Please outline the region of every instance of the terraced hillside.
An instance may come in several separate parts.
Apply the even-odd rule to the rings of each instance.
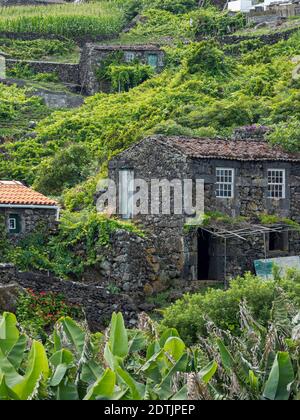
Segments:
[[[45,6],[17,6],[0,8],[0,32],[19,33],[31,33],[47,35],[60,35],[67,38],[78,38],[86,36],[91,38],[96,37],[110,37],[119,33],[123,26],[125,21],[122,6],[120,1],[105,1],[90,2],[87,4],[69,4]]]
[[[39,20],[35,19],[40,9],[26,8],[24,14],[14,15],[12,10],[6,10],[0,19],[2,29],[17,31],[45,30],[57,35],[63,33],[70,36],[81,34],[98,35],[110,28],[106,34],[120,32],[113,42],[147,42],[160,39],[166,54],[166,67],[162,73],[152,75],[150,79],[128,92],[113,94],[98,94],[85,100],[85,104],[77,109],[51,112],[43,107],[37,99],[23,99],[24,91],[0,86],[2,97],[9,95],[19,98],[15,103],[11,97],[2,101],[1,142],[0,178],[16,179],[27,183],[47,194],[59,197],[64,206],[71,211],[83,211],[91,214],[95,211],[94,196],[96,182],[105,172],[108,159],[145,135],[155,133],[205,137],[230,136],[234,129],[240,126],[257,124],[270,126],[273,130],[269,138],[270,142],[283,144],[290,151],[300,151],[300,129],[299,116],[300,108],[299,79],[293,75],[299,59],[300,47],[300,33],[296,32],[287,40],[282,40],[272,45],[265,44],[258,38],[233,44],[224,43],[224,36],[230,36],[245,27],[245,18],[239,15],[232,16],[213,8],[198,8],[198,2],[178,0],[178,9],[174,10],[172,2],[155,3],[156,9],[146,1],[125,0],[48,8],[44,17],[47,23],[42,27]],[[2,48],[11,55],[29,58],[32,50],[32,57],[44,57],[53,54],[64,56],[70,41],[55,41],[55,48],[51,51],[53,44],[40,40],[35,44],[4,40]],[[100,11],[104,12],[105,26],[90,25]],[[125,17],[129,21],[132,17],[137,24],[120,33]],[[26,126],[32,119],[39,124],[27,130]],[[71,16],[75,9],[78,13],[73,25]],[[126,66],[122,74],[126,78]],[[26,106],[26,113],[21,112]]]

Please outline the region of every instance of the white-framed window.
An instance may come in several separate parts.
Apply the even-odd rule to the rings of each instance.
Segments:
[[[124,53],[124,59],[126,63],[129,63],[135,60],[135,53],[133,52],[128,51]]]
[[[17,229],[17,222],[16,218],[9,218],[8,222],[9,230],[12,231]]]
[[[268,169],[268,197],[272,199],[284,199],[286,195],[286,171],[283,169]]]
[[[233,198],[234,196],[234,169],[230,168],[217,168],[216,171],[216,196],[219,198]]]
[[[134,171],[129,169],[124,169],[119,171],[119,212],[121,216],[125,219],[129,219],[133,217],[133,212],[134,180]]]
[[[7,228],[9,233],[12,234],[16,234],[21,233],[22,229],[22,227],[21,218],[19,214],[10,214],[8,215],[7,224]]]

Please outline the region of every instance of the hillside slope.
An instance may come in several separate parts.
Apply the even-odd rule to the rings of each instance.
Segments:
[[[97,179],[104,174],[109,158],[148,134],[157,133],[191,136],[204,136],[213,138],[217,136],[230,136],[235,128],[244,125],[267,125],[273,128],[269,141],[279,143],[289,150],[300,151],[300,125],[299,120],[300,104],[299,81],[293,72],[299,60],[300,44],[300,32],[296,32],[287,40],[271,45],[264,45],[258,40],[244,41],[233,46],[219,42],[218,35],[224,35],[244,26],[244,20],[239,16],[233,18],[224,13],[211,8],[200,10],[182,0],[177,0],[180,7],[185,3],[181,14],[173,10],[141,8],[146,6],[144,2],[130,0],[131,9],[127,7],[127,15],[134,16],[139,12],[146,18],[128,32],[121,34],[118,40],[140,41],[140,36],[144,30],[145,39],[160,38],[166,41],[167,66],[164,71],[128,92],[113,94],[98,94],[86,100],[83,106],[75,110],[54,112],[45,118],[42,114],[37,119],[41,121],[30,135],[6,133],[4,119],[18,110],[18,104],[6,100],[2,101],[0,118],[2,138],[0,168],[0,178],[17,179],[33,186],[45,194],[57,196],[69,211],[95,211],[94,195]],[[1,84],[0,88],[2,96],[9,92],[16,96],[24,94],[16,88],[4,88]],[[29,108],[35,109],[36,103],[32,98],[28,103]],[[193,25],[186,27],[192,13],[194,17]],[[195,41],[206,33],[206,40]],[[174,37],[174,27],[179,28],[179,32]],[[40,115],[45,111],[40,105]],[[164,21],[163,16],[172,16]],[[166,0],[162,4],[172,4]],[[16,128],[20,124],[16,118]]]

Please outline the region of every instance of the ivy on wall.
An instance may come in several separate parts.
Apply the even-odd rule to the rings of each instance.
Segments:
[[[136,64],[130,65],[122,64],[124,65],[112,65],[109,67],[109,71],[112,89],[115,92],[125,92],[132,88],[137,86],[142,83],[148,79],[154,74],[154,70],[151,66],[147,65]]]
[[[127,64],[125,61],[123,52],[117,51],[110,54],[104,59],[96,70],[96,77],[100,83],[104,81],[108,82],[110,84],[112,92],[126,92],[147,80],[155,74],[155,70],[151,66],[142,64],[137,59]]]

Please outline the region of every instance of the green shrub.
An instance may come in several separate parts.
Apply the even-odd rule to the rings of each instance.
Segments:
[[[188,343],[195,343],[198,336],[206,336],[207,332],[206,325],[208,319],[212,320],[217,326],[223,329],[229,330],[236,335],[240,334],[239,314],[239,305],[245,299],[253,314],[254,319],[266,327],[270,318],[270,313],[274,299],[274,291],[277,285],[276,281],[264,281],[247,273],[244,277],[240,277],[230,283],[230,288],[226,291],[209,289],[206,293],[202,294],[186,295],[164,311],[163,325],[176,327],[181,335]],[[288,292],[289,296],[299,304],[299,297],[300,277],[299,274],[292,278],[286,277],[279,285]]]
[[[173,13],[177,14],[184,13],[194,8],[198,5],[198,0],[143,0],[144,4],[149,7],[154,8],[166,10]]]
[[[164,121],[156,126],[152,129],[153,134],[163,134],[169,136],[183,136],[192,137],[194,133],[193,130],[187,127],[183,126],[172,120],[167,120],[169,121]]]
[[[89,173],[88,167],[91,162],[92,158],[90,151],[82,144],[72,144],[62,150],[58,150],[54,156],[45,160],[38,166],[34,186],[37,190],[43,193],[53,195],[60,195],[63,189],[69,188],[81,182],[88,177]]]
[[[108,73],[108,79],[111,83],[113,93],[114,92],[126,92],[142,83],[154,75],[154,70],[151,66],[138,64],[134,65],[123,64],[121,65],[113,65],[109,66]]]
[[[37,269],[50,271],[61,277],[66,278],[80,279],[86,268],[94,267],[102,261],[102,250],[110,245],[109,240],[112,233],[120,228],[134,233],[138,235],[143,236],[142,232],[132,224],[108,218],[103,215],[85,210],[81,212],[73,213],[66,211],[62,213],[58,230],[55,234],[51,234],[46,226],[41,226],[34,232],[21,239],[17,246],[10,249],[9,256],[9,261],[13,262],[17,267],[24,271]]]
[[[224,53],[212,42],[208,41],[203,41],[194,45],[190,50],[186,62],[188,71],[192,74],[200,72],[204,72],[213,75],[224,75],[228,73],[228,65],[227,60]]]
[[[276,145],[280,145],[284,147],[287,151],[294,152],[300,152],[300,123],[297,117],[292,117],[286,122],[280,122],[278,125],[274,126],[274,130],[268,135],[268,139],[272,144]]]
[[[60,57],[69,56],[70,52],[74,54],[76,50],[76,44],[72,41],[67,40],[65,41],[50,39],[23,40],[4,38],[0,38],[0,50],[6,53],[11,57],[16,59],[31,60],[36,60],[48,58],[50,56]]]
[[[53,328],[55,323],[63,316],[70,316],[79,319],[83,314],[79,306],[67,304],[62,294],[50,292],[35,292],[29,288],[26,292],[20,294],[17,304],[16,316],[23,329],[33,338],[39,339],[45,342],[48,338],[48,336]]]

